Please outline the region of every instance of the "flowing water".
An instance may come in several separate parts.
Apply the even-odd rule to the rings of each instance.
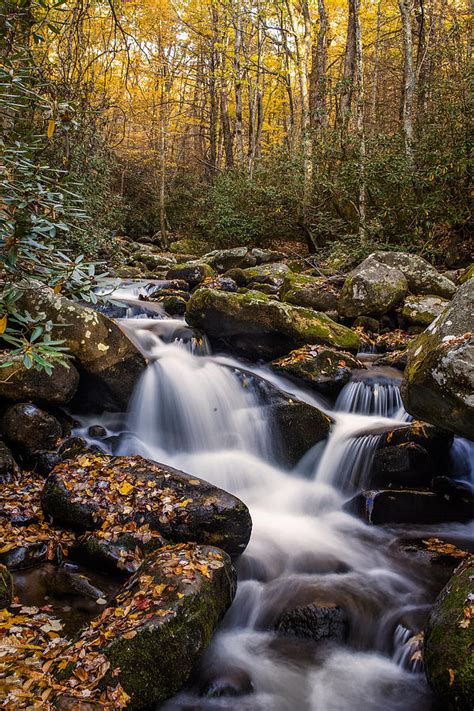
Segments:
[[[221,709],[243,711],[420,711],[431,708],[431,698],[411,639],[420,629],[420,621],[431,599],[423,576],[404,566],[390,548],[394,533],[366,525],[343,511],[343,502],[366,482],[371,460],[382,432],[407,424],[394,373],[372,371],[369,377],[360,375],[343,389],[334,407],[262,368],[250,367],[230,358],[212,356],[206,340],[196,336],[181,320],[162,318],[163,314],[138,312],[133,302],[132,318],[120,322],[151,362],[137,386],[127,416],[105,415],[100,422],[108,429],[108,437],[94,443],[115,454],[140,454],[199,476],[239,496],[250,508],[254,527],[249,545],[238,564],[239,583],[236,598],[186,690],[163,706],[167,711]],[[335,422],[327,443],[315,446],[291,472],[279,462],[278,433],[274,431],[261,389],[262,378],[270,388],[278,388],[330,412]],[[349,618],[348,642],[316,642],[277,634],[275,627],[284,611],[312,603],[342,606]],[[76,431],[83,436],[95,417]]]

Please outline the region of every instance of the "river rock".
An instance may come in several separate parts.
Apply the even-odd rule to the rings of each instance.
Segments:
[[[471,711],[474,707],[474,657],[473,653],[474,637],[474,560],[472,556],[459,566],[434,603],[425,631],[424,642],[424,660],[427,679],[433,690],[445,708],[451,711]]]
[[[406,408],[413,416],[465,437],[474,438],[474,278],[461,286],[453,300],[438,318],[420,335],[411,348],[402,386],[401,393]]]
[[[413,294],[424,294],[443,297],[448,299],[452,298],[456,291],[456,287],[453,282],[443,275],[438,272],[430,263],[417,255],[400,252],[389,252],[377,251],[372,255],[377,261],[400,271],[404,274],[407,280],[409,291]]]
[[[224,272],[234,268],[241,268],[254,267],[257,263],[257,257],[246,247],[238,247],[234,248],[221,250],[215,250],[208,253],[203,256],[203,260],[219,272]]]
[[[432,296],[408,296],[405,300],[402,311],[403,318],[410,324],[417,326],[429,326],[434,319],[439,316],[447,305],[448,301],[440,297]]]
[[[344,505],[344,509],[350,513],[358,516],[370,524],[378,525],[391,524],[430,524],[446,522],[466,522],[472,519],[473,506],[472,497],[439,495],[433,492],[404,489],[386,489],[384,490],[370,490],[359,493]]]
[[[107,532],[105,537],[98,537],[93,534],[81,536],[69,551],[69,558],[91,569],[125,575],[133,574],[140,567],[146,555],[162,547],[168,543],[158,532],[151,530],[147,524],[138,528],[136,531],[123,533]]]
[[[62,674],[70,674],[82,665],[87,666],[88,655],[100,651],[109,663],[109,669],[100,683],[102,687],[120,685],[130,698],[130,707],[136,710],[154,708],[179,690],[188,678],[194,665],[209,643],[218,623],[233,600],[236,585],[234,572],[230,558],[222,551],[216,548],[191,544],[182,544],[163,548],[150,555],[143,566],[133,575],[98,619],[82,632],[77,644],[77,651],[71,650],[72,658],[78,662],[71,662]]]
[[[46,372],[26,368],[20,359],[13,359],[12,364],[1,368],[0,391],[0,398],[4,398],[17,401],[32,400],[42,403],[63,404],[69,402],[76,392],[79,382],[79,373],[71,362],[68,367],[59,364],[55,365],[50,376]],[[10,362],[7,356],[1,356],[0,363]]]
[[[187,254],[197,256],[201,256],[208,252],[209,252],[210,244],[204,240],[189,238],[183,238],[178,240],[173,241],[169,247],[169,251],[175,254]]]
[[[107,530],[112,526],[133,522],[140,526],[145,524],[165,537],[177,542],[193,540],[199,543],[218,545],[233,556],[243,553],[250,537],[251,519],[247,507],[239,499],[204,481],[162,464],[157,464],[140,457],[113,457],[99,454],[81,456],[57,466],[46,480],[42,496],[43,509],[54,521],[83,530]]]
[[[343,609],[335,605],[312,603],[303,607],[299,607],[284,613],[276,624],[276,630],[282,634],[311,639],[315,641],[328,640],[342,642],[347,638],[349,623],[346,613]]]
[[[116,323],[99,312],[61,296],[48,287],[38,283],[25,290],[21,298],[17,303],[18,308],[28,311],[33,315],[43,312],[46,320],[51,320],[54,325],[52,329],[52,338],[64,341],[84,372],[93,378],[101,405],[105,407],[112,403],[125,409],[136,382],[146,366],[146,360]]]
[[[337,310],[339,291],[334,282],[328,279],[289,272],[286,276],[281,291],[281,299],[294,305],[306,307],[325,312],[330,311]]]
[[[305,384],[324,394],[337,394],[350,379],[352,369],[365,369],[364,365],[351,354],[343,351],[339,351],[323,346],[313,345],[294,350],[289,355],[271,362],[270,366],[273,370],[291,379]]]
[[[213,268],[208,264],[204,262],[193,261],[187,263],[177,264],[169,269],[166,275],[166,279],[180,279],[184,280],[189,284],[190,288],[194,288],[203,281],[214,274]]]
[[[331,419],[315,407],[306,403],[296,400],[282,398],[269,406],[269,413],[271,425],[276,431],[274,435],[274,441],[279,443],[280,453],[286,465],[292,467],[302,458],[304,454],[316,444],[328,436],[331,423]]]
[[[422,487],[429,487],[433,474],[434,467],[432,459],[426,450],[418,444],[412,442],[382,449],[375,452],[370,479],[370,486],[377,488],[392,487],[396,488],[405,487],[411,488]]]
[[[17,466],[11,451],[4,442],[0,440],[0,483],[11,482],[15,475],[17,471]]]
[[[272,262],[279,262],[287,256],[284,253],[272,250],[257,248],[252,248],[251,253],[256,259],[257,264],[266,264]]]
[[[13,580],[10,571],[4,565],[0,564],[0,610],[10,606],[13,598]]]
[[[242,270],[244,275],[246,285],[259,289],[257,285],[262,284],[279,288],[280,289],[289,270],[289,268],[287,264],[280,262],[273,262],[275,263],[263,264]]]
[[[380,439],[379,447],[395,447],[409,443],[414,443],[419,445],[425,449],[429,454],[433,465],[433,473],[447,469],[449,460],[450,450],[452,446],[454,438],[452,433],[438,427],[422,422],[416,420],[411,422],[409,426],[399,427],[383,434]]]
[[[406,295],[408,288],[407,280],[404,275],[398,268],[381,263],[373,253],[347,275],[338,302],[338,309],[340,314],[345,317],[356,317],[362,315],[379,316],[387,313],[400,303]]]
[[[200,328],[218,345],[231,348],[251,357],[275,358],[287,353],[289,348],[294,348],[308,344],[324,344],[351,351],[357,351],[359,344],[359,336],[349,329],[331,320],[327,315],[310,310],[278,302],[257,291],[250,291],[244,294],[233,294],[205,289],[201,289],[194,293],[187,305],[186,320],[192,326]]]
[[[30,403],[18,403],[7,408],[2,418],[1,426],[7,440],[13,445],[30,454],[40,450],[51,449],[61,437],[62,432],[61,425],[55,417],[37,406]]]

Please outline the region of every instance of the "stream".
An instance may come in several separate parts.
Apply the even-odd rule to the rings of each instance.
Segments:
[[[399,395],[399,372],[374,367],[356,374],[332,403],[260,366],[250,365],[227,356],[213,355],[205,337],[195,335],[182,319],[169,318],[155,305],[151,308],[139,301],[140,287],[133,286],[115,296],[128,304],[127,317],[118,322],[146,355],[150,363],[135,390],[127,414],[103,413],[100,417],[79,415],[75,432],[108,453],[123,455],[139,454],[196,475],[240,497],[250,509],[254,527],[248,548],[237,564],[239,584],[236,597],[186,689],[161,707],[167,711],[219,709],[242,711],[422,711],[434,708],[413,638],[420,631],[437,590],[422,570],[399,551],[398,540],[429,535],[467,536],[469,527],[456,524],[428,527],[371,527],[342,510],[344,502],[365,485],[380,434],[410,422]],[[278,439],[262,395],[261,382],[316,406],[334,419],[329,439],[310,450],[292,471],[282,466]],[[349,632],[346,641],[335,639],[318,641],[280,634],[274,629],[286,611],[312,603],[344,609]],[[103,425],[107,435],[93,439],[88,433],[90,425]]]

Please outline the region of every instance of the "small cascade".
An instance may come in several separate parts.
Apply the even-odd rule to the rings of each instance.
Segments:
[[[360,371],[356,378],[352,380],[344,387],[336,401],[335,410],[340,412],[359,413],[363,415],[370,415],[384,417],[395,417],[399,419],[410,419],[404,408],[399,387],[401,379],[398,373],[393,376],[385,374],[388,369],[371,369],[367,371]]]
[[[422,648],[423,650],[422,634],[413,635],[412,631],[400,624],[396,628],[394,634],[394,646],[393,659],[396,664],[415,673],[423,671],[423,659]]]

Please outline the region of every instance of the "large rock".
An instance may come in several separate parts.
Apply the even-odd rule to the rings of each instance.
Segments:
[[[130,698],[130,708],[138,710],[156,707],[179,690],[188,678],[193,667],[208,644],[220,620],[232,602],[235,592],[235,576],[230,558],[222,551],[216,548],[191,544],[182,544],[163,548],[150,555],[146,562],[126,584],[97,620],[85,629],[67,655],[68,665],[59,673],[62,678],[72,675],[82,678],[78,670],[86,670],[98,652],[104,657],[106,673],[99,682],[100,688],[113,687],[119,684]]]
[[[242,269],[246,285],[254,285],[261,284],[273,286],[279,288],[282,286],[285,278],[289,271],[289,268],[287,264],[280,262],[273,262],[275,263],[261,264],[254,267]]]
[[[460,435],[474,440],[474,278],[461,287],[452,301],[442,314],[420,336],[411,348],[401,392],[406,409],[415,417],[452,431]]]
[[[0,383],[0,398],[4,398],[17,401],[30,400],[53,404],[65,404],[75,395],[79,382],[79,373],[71,362],[67,367],[59,364],[55,365],[51,375],[43,371],[25,368],[21,359],[15,358],[10,365],[2,367],[0,371],[1,376]],[[7,356],[2,356],[0,360],[0,364],[10,362]]]
[[[410,325],[423,326],[429,326],[434,319],[439,316],[447,305],[448,301],[439,297],[433,296],[412,296],[407,297],[403,305],[402,314],[404,318]]]
[[[304,455],[310,449],[316,444],[328,436],[331,423],[330,418],[315,407],[301,401],[281,398],[269,406],[270,422],[276,430],[274,434],[274,441],[279,443],[280,455],[287,466],[294,466]]]
[[[230,269],[236,268],[240,268],[244,269],[248,267],[254,267],[257,263],[257,258],[251,253],[247,247],[237,247],[235,248],[220,250],[215,250],[204,255],[203,260],[219,272],[224,272]]]
[[[425,630],[424,645],[424,660],[427,679],[444,708],[454,711],[472,711],[474,706],[474,559],[471,555],[471,558],[463,562],[435,601]]]
[[[344,505],[344,509],[350,513],[358,516],[370,524],[376,525],[393,524],[430,524],[446,522],[465,522],[471,520],[473,516],[473,500],[471,495],[440,495],[430,491],[402,489],[365,490],[355,496]]]
[[[413,442],[380,449],[375,453],[370,478],[370,486],[375,488],[400,487],[405,488],[429,487],[434,474],[434,464],[428,452],[421,446]]]
[[[386,252],[378,251],[370,255],[378,261],[386,265],[397,269],[403,273],[407,280],[409,291],[413,294],[425,294],[438,296],[449,299],[452,298],[456,291],[456,286],[452,281],[440,273],[428,262],[417,255],[400,252]]]
[[[398,268],[381,263],[374,254],[368,257],[347,276],[339,298],[338,309],[341,315],[347,317],[355,317],[363,315],[379,316],[389,312],[402,301],[408,290],[408,283],[404,275]]]
[[[349,353],[322,346],[305,346],[293,351],[288,355],[272,362],[270,366],[273,370],[291,379],[305,384],[324,394],[331,394],[338,393],[349,380],[353,369],[365,369],[364,365]]]
[[[53,448],[61,436],[62,430],[60,423],[54,416],[42,409],[30,403],[18,403],[7,408],[2,418],[2,430],[9,442],[27,453],[33,453],[41,450]]]
[[[337,309],[339,290],[333,282],[325,278],[317,277],[289,272],[286,276],[281,291],[281,299],[294,305],[312,308],[319,311],[333,311]]]
[[[0,483],[11,482],[13,478],[17,471],[17,466],[11,451],[4,442],[0,439]]]
[[[186,281],[192,289],[207,278],[212,276],[214,272],[213,268],[208,264],[204,262],[193,261],[186,263],[178,264],[171,267],[166,274],[166,279],[178,279]]]
[[[288,352],[288,348],[294,348],[307,344],[324,344],[351,351],[358,351],[359,336],[349,329],[333,321],[325,314],[278,302],[257,291],[250,291],[244,294],[227,293],[206,289],[202,289],[193,294],[187,305],[186,319],[189,324],[204,330],[211,340],[219,345],[235,349],[244,354],[253,357],[275,358]]]
[[[140,457],[115,457],[91,454],[57,465],[46,481],[42,496],[43,509],[54,521],[83,530],[109,530],[111,526],[121,526],[133,521],[137,526],[147,524],[166,538],[178,542],[191,540],[204,544],[217,545],[235,557],[244,551],[250,537],[251,519],[247,507],[239,499],[207,482],[161,464],[157,464]]]
[[[349,627],[349,621],[347,615],[343,609],[335,605],[313,603],[308,605],[290,610],[284,613],[277,622],[276,629],[281,634],[311,639],[315,641],[328,640],[342,642],[347,638]]]
[[[146,366],[146,360],[116,323],[102,314],[83,305],[56,294],[52,289],[39,283],[24,290],[21,298],[17,303],[18,308],[29,312],[35,316],[41,313],[45,314],[45,320],[50,320],[54,325],[52,329],[52,339],[62,340],[85,372],[92,377],[100,390],[102,405],[107,406],[110,402],[125,409],[136,382]]]

